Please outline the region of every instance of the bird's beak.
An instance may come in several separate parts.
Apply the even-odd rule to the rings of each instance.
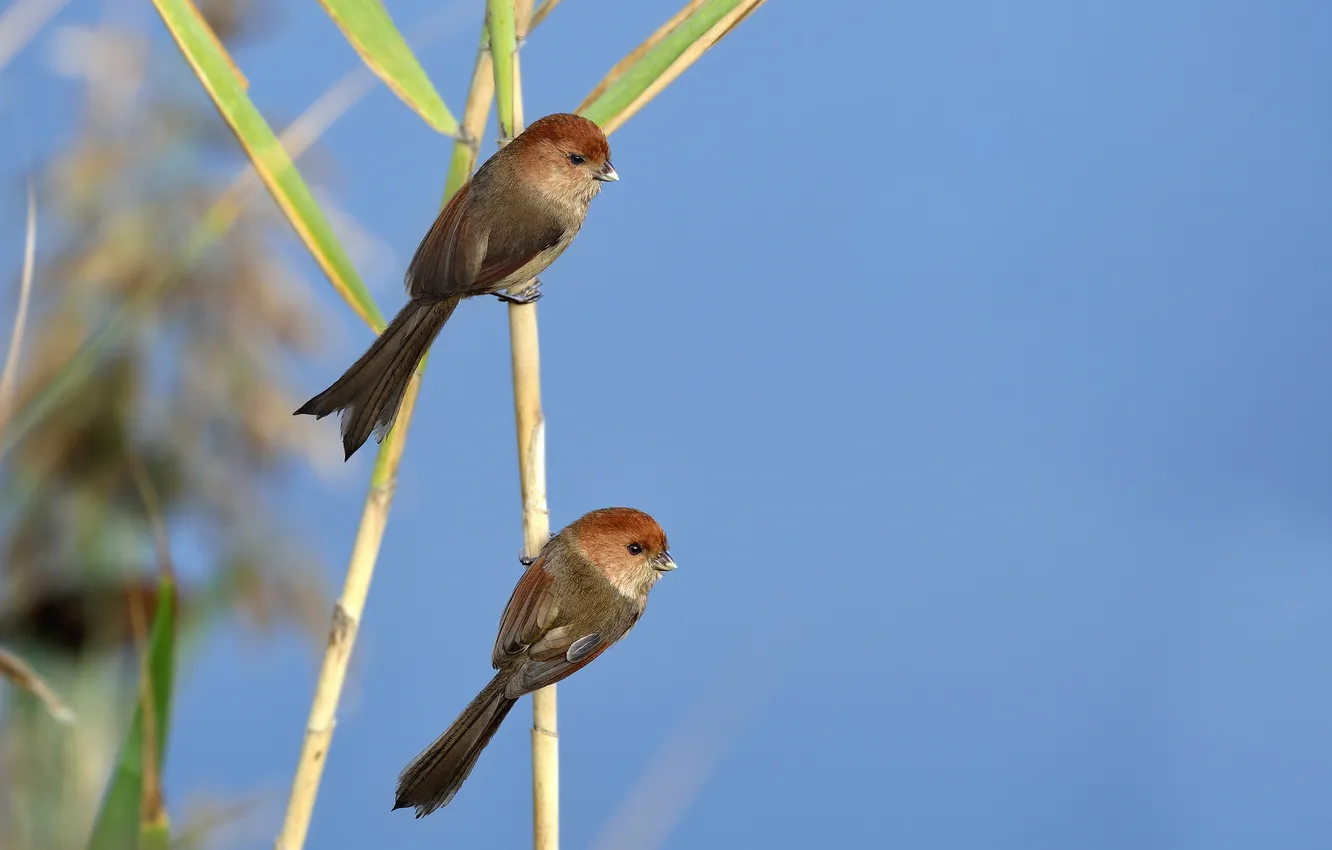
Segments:
[[[674,570],[676,565],[668,551],[663,551],[660,555],[655,558],[653,564],[654,569],[663,572]]]
[[[601,170],[593,174],[594,179],[603,182],[610,182],[617,181],[619,177],[617,172],[609,160],[607,161]]]

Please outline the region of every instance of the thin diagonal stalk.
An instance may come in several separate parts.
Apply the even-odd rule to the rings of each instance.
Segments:
[[[27,183],[27,220],[23,264],[20,282],[19,297],[7,356],[0,382],[0,433],[8,421],[12,407],[14,390],[26,323],[34,274],[36,235],[36,208],[35,191],[30,177]]]
[[[546,0],[540,6],[536,7],[531,16],[529,30],[534,29],[557,7],[562,0]]]
[[[57,13],[67,4],[69,0],[15,0],[0,16],[0,71],[24,47],[31,42],[38,31]]]
[[[535,557],[549,537],[549,515],[546,496],[545,431],[540,392],[540,360],[536,304],[509,305],[509,319],[524,540],[526,556]],[[556,688],[551,685],[532,694],[533,722],[531,737],[533,764],[533,845],[536,850],[559,850],[559,809],[558,738]],[[532,9],[532,0],[488,0],[488,18],[501,136],[505,141],[513,138],[523,128],[521,74],[517,45],[525,36]]]
[[[419,391],[421,373],[419,367],[409,384],[395,425],[378,454],[353,548],[342,592],[335,606],[330,633],[317,684],[282,830],[276,842],[277,850],[300,850],[306,837],[335,724],[337,708],[397,483],[397,472],[405,444],[406,435]]]
[[[407,389],[396,423],[378,455],[341,596],[335,608],[329,638],[317,683],[282,831],[276,841],[277,850],[300,850],[306,838],[336,720],[336,713],[393,497],[407,430],[411,421],[425,364],[424,357]],[[477,162],[477,139],[483,135],[493,93],[490,58],[483,34],[482,49],[478,51],[472,86],[464,109],[462,126],[464,141],[455,142],[444,198],[445,202],[468,179]]]
[[[12,652],[0,646],[0,677],[7,678],[20,687],[28,691],[43,704],[52,717],[63,725],[73,725],[76,715],[51,687],[28,663]]]

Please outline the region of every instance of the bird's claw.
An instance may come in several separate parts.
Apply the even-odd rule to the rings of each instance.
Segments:
[[[543,296],[540,290],[541,282],[539,278],[534,278],[530,285],[520,293],[512,293],[505,291],[493,293],[497,298],[505,302],[518,305],[535,303]]]
[[[537,560],[537,556],[529,556],[524,553],[520,555],[519,561],[522,566],[529,567]],[[557,536],[557,532],[548,532],[548,539],[552,539]]]

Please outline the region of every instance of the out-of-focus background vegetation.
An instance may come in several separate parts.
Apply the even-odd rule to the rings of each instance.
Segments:
[[[129,324],[84,382],[6,452],[0,493],[0,641],[34,666],[74,712],[78,722],[64,728],[24,691],[6,687],[0,734],[0,848],[64,848],[84,845],[133,706],[139,676],[134,623],[136,608],[151,622],[164,558],[180,564],[180,662],[189,669],[191,647],[221,624],[238,624],[264,642],[283,632],[303,635],[317,647],[326,628],[329,593],[317,558],[284,521],[277,487],[293,466],[309,463],[308,432],[295,429],[291,412],[299,402],[288,373],[292,358],[310,353],[319,320],[304,282],[282,254],[279,235],[286,226],[266,195],[246,204],[237,221],[194,261],[181,261],[189,235],[245,163],[232,137],[150,17],[110,15],[100,22],[36,33],[50,72],[71,81],[62,91],[78,94],[78,121],[56,144],[30,153],[26,169],[9,156],[6,193],[21,198],[29,177],[40,201],[35,287],[14,397],[15,409],[29,404],[113,310],[124,311]],[[275,21],[244,0],[207,0],[199,9],[228,45],[262,38]],[[6,233],[21,233],[23,207],[6,204]],[[218,798],[196,810],[204,820],[236,802]],[[10,151],[23,148],[24,132],[8,118]],[[17,304],[17,265],[5,294]],[[169,546],[158,535],[163,526],[172,530]],[[18,36],[12,14],[5,34]]]

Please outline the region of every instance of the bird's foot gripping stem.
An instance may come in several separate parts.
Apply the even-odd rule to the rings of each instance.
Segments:
[[[519,559],[521,565],[525,567],[529,567],[537,560],[536,557],[528,556],[524,552]],[[548,539],[552,539],[557,536],[557,532],[548,532]]]
[[[535,303],[543,296],[540,290],[541,282],[539,278],[534,278],[529,286],[520,293],[512,293],[506,290],[494,293],[495,297],[505,302],[518,305]]]

